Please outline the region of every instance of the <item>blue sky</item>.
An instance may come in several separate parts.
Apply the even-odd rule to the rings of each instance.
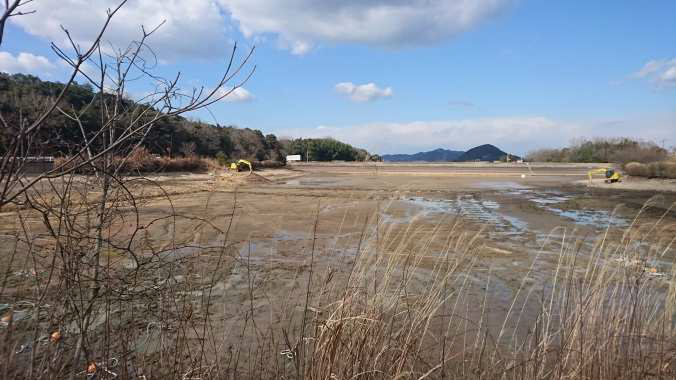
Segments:
[[[379,153],[410,153],[438,148],[463,149],[489,142],[518,155],[537,148],[564,146],[578,137],[627,136],[676,146],[676,2],[670,0],[645,2],[625,1],[573,2],[569,1],[501,0],[454,1],[450,0],[290,0],[129,0],[110,28],[105,39],[113,46],[123,46],[138,35],[139,25],[151,26],[165,19],[166,23],[150,41],[161,61],[155,72],[169,77],[181,70],[185,86],[211,86],[222,71],[229,46],[236,40],[243,49],[255,45],[256,75],[229,101],[223,101],[190,117],[257,129],[280,136],[307,137],[332,136]],[[50,80],[61,80],[67,72],[49,48],[49,42],[64,43],[58,24],[66,26],[83,45],[95,33],[105,10],[116,1],[36,0],[25,7],[37,13],[11,19],[0,52],[0,71],[31,73]],[[132,90],[142,95],[145,86],[138,82]]]

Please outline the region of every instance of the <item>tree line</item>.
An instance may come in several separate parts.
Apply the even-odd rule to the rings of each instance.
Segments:
[[[143,139],[143,147],[153,154],[172,157],[194,155],[232,159],[243,158],[256,161],[284,161],[287,154],[301,154],[304,160],[309,153],[309,159],[315,161],[343,160],[348,161],[361,161],[379,158],[367,152],[331,138],[313,139],[279,139],[273,134],[265,134],[259,130],[228,125],[212,124],[188,119],[182,116],[161,118]],[[101,128],[101,103],[94,100],[97,95],[91,85],[72,83],[55,112],[45,121],[46,125],[35,139],[39,140],[37,144],[31,144],[33,150],[32,155],[68,156],[82,146],[84,138],[89,138],[95,145],[99,140],[96,134]],[[63,83],[44,81],[32,75],[0,73],[0,111],[8,125],[17,129],[34,121],[64,88]],[[16,131],[3,129],[0,133],[0,155],[5,153],[9,138]],[[141,109],[133,100],[125,99],[121,106],[131,109]],[[77,121],[68,115],[74,113],[80,114]],[[124,116],[132,119],[136,114],[130,113]],[[124,119],[119,124],[124,125]]]
[[[329,137],[327,138],[317,138],[305,139],[301,138],[286,140],[283,141],[284,148],[290,155],[300,155],[303,160],[318,161],[379,161],[382,159],[377,155],[372,155],[366,150],[357,148]]]
[[[526,157],[527,161],[546,162],[569,162],[592,163],[615,163],[624,164],[630,162],[637,162],[646,163],[664,160],[669,154],[668,150],[651,141],[639,141],[628,138],[598,138],[594,139],[581,139],[573,142],[570,146],[558,149],[542,149],[534,151],[528,153]]]

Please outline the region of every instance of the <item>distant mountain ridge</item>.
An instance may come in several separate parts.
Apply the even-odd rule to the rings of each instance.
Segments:
[[[421,152],[413,154],[391,154],[382,156],[384,161],[395,162],[409,162],[416,161],[439,162],[457,162],[480,161],[496,161],[503,160],[509,156],[510,160],[520,160],[518,156],[509,154],[490,144],[485,144],[473,148],[465,152],[463,151],[446,150],[441,148],[426,152]]]
[[[506,157],[509,156],[511,160],[517,160],[521,158],[515,155],[511,155],[494,146],[490,144],[485,144],[473,148],[469,150],[457,159],[457,161],[467,162],[468,161],[494,161],[505,160]]]
[[[412,154],[397,154],[383,155],[382,157],[384,161],[400,162],[423,161],[433,162],[454,161],[465,153],[464,151],[456,151],[439,148],[431,151]]]

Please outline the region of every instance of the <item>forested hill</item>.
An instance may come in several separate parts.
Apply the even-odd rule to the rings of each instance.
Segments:
[[[464,151],[456,151],[439,148],[431,151],[415,153],[416,154],[397,154],[383,155],[383,161],[402,162],[420,161],[431,162],[443,162],[454,161],[465,153]]]
[[[273,133],[265,135],[259,130],[209,124],[180,117],[168,117],[160,120],[144,140],[145,147],[152,153],[164,155],[177,155],[194,153],[203,156],[215,156],[222,152],[226,157],[235,159],[242,158],[260,161],[273,160],[282,161],[287,153],[292,154],[310,152],[312,160],[338,159],[352,161],[370,157],[367,152],[331,139],[293,140],[279,141]],[[0,72],[0,113],[10,127],[32,122],[41,114],[61,91],[64,85],[60,83],[44,81],[34,76],[20,74],[10,75]],[[81,132],[76,122],[55,111],[49,118],[39,139],[40,152],[30,152],[36,155],[68,155],[83,144]],[[83,126],[87,134],[93,134],[100,125],[98,101],[87,107],[95,95],[90,85],[72,84],[60,105],[62,109],[79,112],[84,111],[82,115]],[[3,128],[0,132],[0,155],[5,152],[7,141],[7,133],[12,133]],[[129,100],[129,106],[132,107],[136,104]]]

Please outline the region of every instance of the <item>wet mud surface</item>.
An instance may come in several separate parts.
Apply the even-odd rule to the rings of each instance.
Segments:
[[[479,247],[472,263],[475,270],[456,278],[457,284],[464,284],[468,303],[484,302],[491,319],[488,323],[500,328],[516,294],[525,286],[536,288],[550,276],[563,246],[574,241],[583,254],[602,239],[618,241],[633,227],[650,229],[650,241],[645,240],[646,250],[658,242],[667,242],[676,235],[676,213],[670,210],[676,195],[592,189],[572,183],[585,178],[585,170],[566,170],[563,177],[554,170],[523,178],[520,172],[485,175],[469,171],[457,176],[370,172],[346,173],[337,168],[324,171],[316,169],[286,172],[282,175],[258,173],[269,180],[252,182],[240,181],[234,186],[216,182],[210,177],[162,178],[158,183],[171,188],[171,200],[162,197],[150,198],[144,202],[140,218],[146,242],[162,255],[182,261],[186,271],[175,281],[199,284],[186,287],[185,293],[195,299],[194,309],[197,314],[206,281],[215,284],[209,295],[215,302],[210,312],[216,323],[214,334],[222,334],[227,340],[246,339],[245,326],[252,317],[262,326],[281,327],[302,312],[310,273],[320,276],[347,277],[360,254],[403,258],[415,257],[416,274],[412,285],[423,288],[430,279],[425,276],[442,255],[460,246],[449,247],[448,242],[470,242]],[[0,230],[0,243],[5,251],[11,250],[11,239],[18,226],[9,214],[4,216]],[[675,258],[674,248],[665,243],[659,262],[647,263],[665,275]],[[115,256],[112,265],[133,266],[128,258]],[[131,226],[119,225],[120,240]],[[529,311],[525,306],[524,319],[528,319]]]

